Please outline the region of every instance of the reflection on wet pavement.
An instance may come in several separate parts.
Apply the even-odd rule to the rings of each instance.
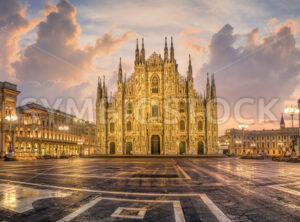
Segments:
[[[18,213],[22,213],[27,211],[33,209],[32,203],[36,201],[41,199],[52,198],[60,198],[65,197],[70,195],[70,193],[62,192],[61,191],[45,190],[33,188],[26,187],[18,185],[4,184],[0,184],[0,206],[6,209],[14,211]]]

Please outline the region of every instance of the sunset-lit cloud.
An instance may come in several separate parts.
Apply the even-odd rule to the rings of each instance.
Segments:
[[[297,29],[299,25],[299,4],[292,4],[288,8],[279,1],[266,2],[246,0],[241,4],[229,0],[205,1],[194,1],[178,0],[170,1],[148,0],[100,1],[88,0],[84,1],[50,0],[37,3],[30,0],[11,1],[0,0],[0,50],[0,69],[1,81],[6,80],[16,82],[21,92],[19,99],[30,97],[46,97],[51,101],[61,97],[73,97],[79,104],[87,98],[91,98],[95,100],[97,77],[105,75],[109,93],[115,93],[119,57],[122,57],[123,70],[129,78],[134,70],[135,38],[144,38],[147,59],[154,51],[163,53],[164,37],[168,37],[168,46],[173,35],[176,59],[180,75],[186,76],[188,61],[188,54],[191,54],[196,90],[202,93],[205,87],[206,72],[215,73],[218,95],[225,97],[233,104],[239,97],[250,96],[256,99],[262,97],[267,100],[277,96],[280,100],[274,110],[278,118],[285,103],[294,103],[299,97],[299,34]],[[243,111],[247,117],[253,115],[256,104]],[[233,120],[219,127],[225,129],[236,125]]]
[[[40,20],[35,17],[32,19],[28,19],[26,16],[26,12],[28,5],[18,2],[14,0],[8,1],[4,0],[0,0],[0,52],[0,69],[1,77],[6,78],[12,81],[16,81],[15,71],[12,67],[12,63],[18,60],[18,55],[20,51],[18,43],[22,35],[26,34],[30,30],[34,28]]]
[[[257,44],[259,31],[256,29],[252,30],[247,36],[248,40],[246,45],[237,47],[233,47],[238,38],[234,33],[234,28],[230,25],[226,25],[212,37],[211,42],[209,47],[210,51],[210,57],[209,62],[202,67],[202,72],[214,72],[218,83],[218,92],[222,92],[222,97],[228,99],[232,105],[239,99],[245,97],[253,98],[256,100],[261,97],[265,98],[267,101],[273,98],[278,98],[279,101],[272,111],[279,117],[284,107],[284,103],[299,85],[298,81],[296,81],[300,74],[300,51],[296,44],[295,21],[289,21],[277,27],[275,34],[270,33],[270,35],[262,37],[261,43]],[[258,119],[257,113],[258,105],[256,103],[243,111],[244,115],[247,115],[253,119]]]
[[[36,41],[34,44],[27,47],[20,61],[16,62],[14,66],[16,69],[17,77],[22,81],[36,82],[40,83],[44,81],[52,81],[56,83],[62,83],[67,87],[73,86],[84,80],[86,73],[93,72],[93,65],[95,57],[100,54],[108,55],[116,50],[116,48],[135,36],[134,31],[129,31],[118,37],[114,36],[110,33],[104,33],[104,35],[99,37],[94,44],[90,43],[81,49],[79,45],[79,39],[81,31],[81,27],[76,20],[76,10],[67,0],[61,0],[56,6],[57,10],[48,14],[46,21],[41,22],[37,28],[37,36]]]

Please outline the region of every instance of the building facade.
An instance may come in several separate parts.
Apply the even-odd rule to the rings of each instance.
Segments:
[[[225,134],[224,139],[229,146],[229,153],[236,155],[256,155],[260,153],[264,153],[270,156],[282,156],[286,155],[291,154],[293,142],[293,137],[299,137],[299,127],[286,128],[283,116],[282,115],[279,129],[265,130],[250,130],[230,129],[226,130]],[[297,155],[299,156],[299,142],[294,144],[294,147]]]
[[[213,75],[211,81],[207,74],[207,83],[204,97],[195,90],[192,69],[191,59],[189,56],[189,64],[186,79],[181,76],[178,71],[174,52],[173,41],[171,40],[170,54],[166,38],[163,58],[155,52],[146,60],[145,55],[144,41],[140,50],[137,42],[135,54],[134,72],[129,79],[124,78],[120,59],[117,84],[117,92],[108,99],[107,90],[104,76],[102,82],[99,77],[97,94],[96,111],[97,140],[100,147],[97,153],[102,154],[120,154],[148,155],[155,154],[166,155],[189,154],[217,154],[218,150],[217,142],[218,134],[217,116],[216,87]]]
[[[27,104],[16,108],[17,101],[17,97],[19,93],[15,84],[4,82],[0,82],[0,103],[1,109],[0,118],[0,152],[1,156],[13,153],[13,156],[17,159],[44,158],[53,158],[68,157],[74,155],[90,155],[94,154],[97,148],[96,139],[96,124],[78,119],[76,116],[65,113],[58,110],[50,109],[35,103]]]
[[[20,92],[17,90],[17,86],[14,84],[6,82],[0,82],[0,156],[2,157],[6,153],[7,153],[13,149],[15,142],[15,130],[17,122],[16,121],[16,105],[17,97]]]

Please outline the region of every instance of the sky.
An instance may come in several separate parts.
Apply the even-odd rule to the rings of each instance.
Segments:
[[[300,4],[295,0],[286,1],[276,0],[269,1],[249,0],[237,1],[223,0],[217,1],[197,0],[146,0],[142,1],[134,0],[111,1],[87,0],[83,1],[77,0],[0,0],[0,81],[8,81],[16,83],[21,93],[18,98],[19,106],[31,101],[37,102],[75,114],[94,121],[94,107],[96,96],[97,78],[104,75],[110,92],[115,93],[119,57],[122,57],[122,65],[127,77],[133,74],[134,57],[136,37],[140,42],[144,38],[147,58],[155,51],[159,53],[163,52],[165,35],[169,45],[171,36],[174,38],[175,54],[180,74],[186,76],[189,53],[192,57],[193,73],[196,90],[201,94],[204,90],[207,72],[214,73],[219,101],[219,134],[223,134],[226,128],[236,128],[239,123],[248,123],[251,129],[278,128],[282,110],[291,104],[295,105],[300,97],[300,57],[299,42]],[[290,117],[285,114],[286,124],[290,126]],[[266,108],[265,114],[260,112],[262,108]],[[237,108],[241,113],[236,113]],[[86,107],[92,107],[91,111]]]

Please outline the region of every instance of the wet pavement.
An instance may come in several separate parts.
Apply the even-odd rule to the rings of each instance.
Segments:
[[[153,158],[149,159],[141,158],[120,159],[114,158],[99,158],[97,159],[43,160],[31,162],[8,162],[0,161],[0,221],[164,221],[168,222],[199,221],[300,221],[300,164],[296,163],[274,162],[270,160],[243,160],[236,158],[203,159],[191,158]]]

